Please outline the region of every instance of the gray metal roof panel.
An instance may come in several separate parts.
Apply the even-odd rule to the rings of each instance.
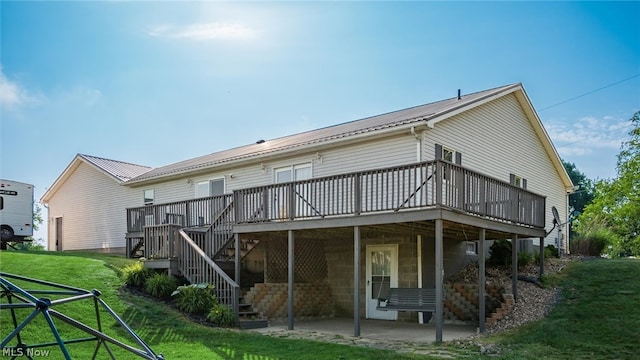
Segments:
[[[81,154],[77,154],[82,158],[92,164],[101,169],[122,182],[126,181],[141,175],[153,169],[150,167],[124,162]]]
[[[460,99],[456,97],[375,116],[291,135],[265,141],[261,144],[255,143],[182,161],[153,169],[130,180],[132,182],[148,180],[185,172],[195,171],[202,168],[206,168],[232,161],[264,155],[297,147],[320,143],[361,134],[409,124],[428,119],[473,103],[519,85],[518,83],[464,95]]]

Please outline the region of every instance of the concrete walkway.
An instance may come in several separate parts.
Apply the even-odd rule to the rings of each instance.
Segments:
[[[435,324],[422,324],[392,321],[361,319],[360,324],[361,330],[360,337],[353,337],[353,319],[339,318],[329,319],[295,321],[293,331],[287,330],[287,323],[275,323],[266,328],[246,330],[266,335],[285,338],[304,339],[351,345],[379,348],[403,352],[422,353],[428,353],[433,350],[421,351],[420,347],[435,342]],[[470,337],[476,334],[477,328],[471,325],[461,325],[445,324],[443,328],[443,341],[462,340]]]

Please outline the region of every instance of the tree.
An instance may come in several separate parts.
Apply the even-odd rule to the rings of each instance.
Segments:
[[[616,239],[611,246],[612,255],[622,256],[633,255],[640,255],[640,111],[637,111],[630,120],[632,128],[629,133],[630,139],[624,142],[617,159],[617,178],[610,180],[600,180],[595,187],[595,196],[593,202],[584,209],[584,213],[579,218],[580,222],[578,231],[582,233],[598,228],[606,228],[616,235]]]
[[[594,182],[583,173],[579,171],[574,163],[570,163],[562,159],[562,163],[570,178],[576,187],[576,191],[569,195],[569,211],[572,218],[580,215],[583,211],[585,207],[593,201],[595,194]],[[574,222],[570,222],[570,233],[572,239],[575,235]]]
[[[38,203],[34,203],[33,216],[33,230],[35,231],[39,230],[39,226],[44,222],[42,215],[42,209]]]

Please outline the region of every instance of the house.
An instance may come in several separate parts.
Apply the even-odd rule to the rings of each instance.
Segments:
[[[416,320],[417,312],[385,311],[376,303],[391,288],[435,288],[434,320],[437,326],[436,340],[441,340],[443,318],[457,312],[444,291],[444,281],[470,261],[478,260],[482,270],[490,239],[512,239],[514,265],[519,251],[556,243],[563,235],[553,229],[552,206],[563,220],[567,217],[567,195],[574,188],[521,83],[491,89],[329,127],[255,143],[144,171],[118,185],[131,197],[126,212],[126,254],[146,257],[148,266],[167,268],[195,282],[207,281],[216,285],[219,298],[240,313],[240,287],[249,288],[242,298],[268,316],[287,318],[292,329],[295,318],[303,316],[353,316],[355,335],[359,335],[359,318]],[[485,296],[477,296],[477,318],[482,330],[485,322]],[[108,219],[114,223],[123,221],[115,215],[92,218],[89,223]],[[52,196],[49,214],[56,214]],[[487,294],[481,278],[480,292]],[[517,299],[517,279],[512,290]]]
[[[48,234],[47,249],[51,251],[74,250],[86,250],[121,254],[125,254],[125,241],[126,225],[124,209],[139,204],[137,190],[121,186],[126,181],[152,169],[143,166],[86,155],[78,154],[42,196],[41,201],[48,209]]]

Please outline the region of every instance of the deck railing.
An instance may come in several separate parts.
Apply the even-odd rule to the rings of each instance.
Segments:
[[[228,233],[234,224],[343,216],[382,212],[395,212],[407,209],[441,207],[459,210],[466,213],[525,226],[543,228],[545,224],[545,197],[491,177],[443,160],[437,160],[402,166],[358,172],[236,190],[232,194],[127,209],[127,224],[129,233],[142,232],[145,226],[170,223],[179,224],[185,227],[210,227],[216,244],[206,250],[209,256],[215,255],[230,238]]]
[[[228,276],[182,229],[179,229],[175,244],[176,256],[178,263],[178,267],[182,275],[192,283],[206,283],[214,285],[214,290],[219,302],[229,306],[237,316],[238,312],[239,300],[240,292],[239,285]]]
[[[127,208],[127,231],[130,233],[142,232],[145,226],[150,226],[164,224],[179,224],[185,227],[205,227],[211,225],[213,220],[232,202],[232,194],[225,194],[227,195],[214,196],[168,203],[150,205],[132,208]],[[234,219],[228,216],[228,220],[233,224]]]
[[[438,160],[402,166],[358,172],[263,186],[234,191],[235,215],[236,224],[314,218],[400,211],[406,209],[437,207],[454,209],[471,214],[524,226],[543,228],[545,224],[545,197],[488,176],[483,175],[446,161]]]
[[[180,225],[174,224],[163,224],[161,225],[156,225],[146,226],[144,229],[144,258],[149,259],[167,259],[175,257],[175,243]]]

